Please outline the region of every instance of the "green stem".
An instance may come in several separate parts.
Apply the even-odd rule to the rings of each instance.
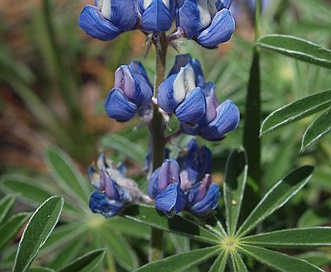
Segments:
[[[158,105],[154,104],[154,109],[153,118],[149,126],[151,141],[152,152],[152,156],[151,171],[153,171],[159,167],[160,167],[163,162],[164,158],[164,152],[166,144],[165,132],[165,128],[164,124],[163,117],[159,111]],[[158,88],[164,79],[165,75],[165,70],[166,56],[168,44],[165,33],[161,32],[159,36],[153,42],[155,46],[156,50],[156,72],[154,88],[154,98],[158,97],[157,96],[157,92]],[[150,261],[160,260],[163,256],[163,231],[156,229],[152,228],[151,239],[151,244]]]
[[[249,183],[246,189],[245,195],[247,200],[244,206],[245,207],[243,214],[247,213],[253,209],[257,203],[259,195],[259,190],[261,186],[261,141],[259,136],[259,132],[261,119],[261,95],[260,72],[260,54],[258,49],[255,45],[253,52],[253,57],[250,71],[245,108],[246,108],[243,140],[243,144],[247,152],[248,168]],[[260,24],[261,0],[256,0],[255,25],[255,40],[256,42],[260,35]]]

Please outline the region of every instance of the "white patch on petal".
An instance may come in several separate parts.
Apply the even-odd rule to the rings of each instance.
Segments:
[[[210,24],[211,20],[211,15],[209,9],[209,1],[203,0],[198,0],[197,3],[198,8],[199,12],[200,19],[200,23],[203,28],[208,26]]]
[[[165,6],[169,8],[169,0],[162,0],[165,5]]]
[[[99,0],[99,3],[97,4],[102,5],[101,11],[104,17],[108,19],[110,19],[111,15],[111,0]],[[101,4],[100,3],[101,1]]]
[[[194,90],[195,86],[196,88],[195,81],[195,76],[194,71],[191,65],[187,65],[187,66],[181,68],[173,84],[174,95],[174,99],[178,102],[179,102],[183,101],[187,94]]]
[[[144,9],[148,9],[147,8],[151,3],[153,0],[144,0]]]

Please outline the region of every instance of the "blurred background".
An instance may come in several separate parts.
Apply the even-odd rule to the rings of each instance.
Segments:
[[[112,88],[114,72],[119,65],[128,63],[133,59],[142,61],[152,82],[154,75],[154,54],[153,50],[145,57],[147,48],[144,35],[138,31],[123,34],[118,39],[106,43],[90,38],[78,27],[77,20],[83,5],[93,4],[93,1],[45,0],[10,1],[0,0],[0,174],[19,174],[37,179],[51,180],[44,158],[44,150],[50,146],[57,146],[67,153],[80,172],[84,175],[88,166],[103,152],[108,153],[114,161],[124,161],[131,176],[137,177],[146,185],[142,170],[148,142],[148,131],[136,120],[123,124],[107,118],[103,109],[103,102],[108,92]],[[290,129],[281,129],[263,137],[262,157],[265,189],[295,166],[305,164],[316,165],[316,171],[310,184],[291,207],[285,210],[286,221],[273,220],[280,226],[294,226],[299,222],[303,226],[322,224],[331,225],[331,140],[330,135],[304,152],[299,154],[301,137],[311,120],[307,119],[293,124]],[[231,99],[239,105],[244,120],[246,91],[252,54],[254,37],[252,1],[233,1],[232,9],[237,25],[236,32],[231,41],[211,51],[201,48],[192,41],[182,41],[178,46],[179,53],[189,53],[200,60],[207,80],[215,82],[219,100]],[[281,106],[310,94],[330,88],[331,78],[329,70],[304,63],[267,51],[262,51],[262,81],[263,117]],[[331,0],[274,0],[264,2],[262,21],[262,35],[274,33],[293,35],[306,39],[327,48],[331,48]],[[243,120],[237,131],[232,132],[222,144],[201,142],[213,148],[215,180],[221,182],[225,161],[230,149],[241,145]],[[177,51],[169,49],[166,68],[170,69]],[[184,136],[177,140],[179,146],[187,142],[188,138]]]

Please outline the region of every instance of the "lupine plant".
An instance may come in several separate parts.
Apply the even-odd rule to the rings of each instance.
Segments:
[[[235,20],[230,11],[232,0],[95,0],[93,5],[86,5],[79,15],[78,24],[90,37],[109,43],[130,31],[140,31],[146,36],[147,52],[155,51],[155,79],[151,80],[143,62],[135,60],[119,66],[114,73],[114,83],[104,100],[104,110],[109,118],[121,123],[139,119],[139,127],[147,127],[149,137],[144,162],[146,187],[129,175],[126,166],[102,153],[87,170],[88,184],[66,155],[57,148],[48,148],[45,153],[45,161],[55,180],[54,187],[14,175],[3,176],[1,180],[1,189],[9,194],[0,200],[0,249],[4,248],[27,220],[27,212],[9,217],[15,198],[14,193],[20,192],[26,202],[41,204],[32,214],[25,227],[16,251],[4,255],[8,264],[14,258],[13,271],[106,271],[205,271],[281,271],[323,271],[319,266],[327,265],[324,257],[321,265],[301,252],[306,248],[328,253],[331,245],[331,227],[316,227],[282,228],[275,213],[294,197],[311,179],[315,168],[310,165],[297,166],[278,180],[267,181],[271,186],[263,189],[261,162],[261,137],[267,133],[319,111],[324,111],[308,128],[303,136],[301,150],[306,150],[330,132],[330,90],[322,91],[295,101],[273,112],[261,124],[261,47],[304,61],[330,69],[331,65],[331,52],[310,42],[290,36],[280,35],[260,36],[261,0],[255,1],[255,42],[244,110],[240,113],[238,104],[224,96],[216,83],[207,80],[202,63],[194,56],[184,52],[176,54],[172,67],[166,68],[167,55],[177,51],[181,42],[190,40],[206,50],[215,49],[230,40],[235,28]],[[213,153],[210,145],[219,146],[237,133],[240,120],[243,124],[243,147],[238,147],[228,154],[222,185],[214,181]],[[41,259],[52,258],[49,268],[39,266],[39,259],[33,264],[38,254]],[[89,251],[78,258],[75,254],[86,246]],[[175,146],[180,137],[187,139],[185,146]],[[178,248],[173,255],[169,255],[168,245]],[[148,250],[148,259],[140,258]],[[107,269],[100,265],[104,257]],[[144,244],[137,250],[137,240]],[[127,241],[123,235],[128,233],[131,240]],[[146,251],[146,239],[150,241]],[[54,256],[54,251],[62,252]]]

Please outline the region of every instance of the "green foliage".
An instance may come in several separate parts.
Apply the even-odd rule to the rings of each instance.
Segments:
[[[225,181],[223,187],[225,202],[226,217],[225,228],[220,217],[216,216],[213,220],[204,222],[189,215],[175,216],[171,218],[161,216],[144,206],[135,206],[127,208],[122,215],[127,218],[163,230],[186,236],[193,240],[202,241],[209,245],[199,249],[179,254],[146,265],[135,271],[164,271],[170,267],[176,271],[182,271],[211,258],[217,256],[209,271],[225,271],[227,264],[234,271],[248,271],[249,264],[245,264],[243,253],[268,266],[279,271],[323,271],[314,265],[295,257],[273,251],[267,248],[298,248],[302,249],[306,248],[331,246],[331,227],[296,228],[253,234],[249,234],[269,216],[290,200],[309,180],[313,171],[313,167],[307,166],[296,168],[272,187],[265,195],[255,208],[241,224],[237,224],[242,206],[247,175],[247,165],[245,151],[239,150],[231,153],[227,163]]]

